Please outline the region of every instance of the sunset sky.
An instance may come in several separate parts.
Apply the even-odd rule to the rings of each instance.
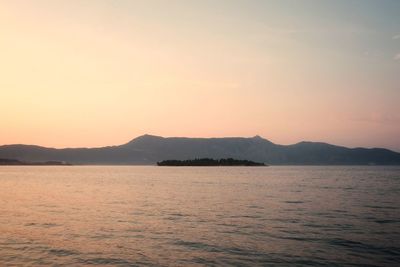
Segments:
[[[211,137],[260,135],[276,143],[289,144],[305,140],[327,142],[345,146],[384,147],[400,151],[400,1],[337,0],[333,1],[282,0],[270,1],[231,0],[165,1],[35,0],[23,1],[0,0],[0,144],[34,144],[53,147],[89,147],[122,144],[139,135],[146,133],[165,136]]]

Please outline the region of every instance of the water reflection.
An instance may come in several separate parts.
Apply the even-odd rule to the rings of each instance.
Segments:
[[[0,167],[0,265],[18,264],[23,265],[140,265],[266,265],[270,264],[315,265],[337,265],[356,264],[395,265],[400,262],[400,211],[400,167],[318,167],[214,168],[124,167]]]

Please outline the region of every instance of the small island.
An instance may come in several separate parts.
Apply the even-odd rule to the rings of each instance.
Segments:
[[[200,158],[201,159],[185,160],[166,160],[158,162],[157,163],[158,166],[267,166],[266,164],[262,163],[255,162],[247,160],[240,160],[231,158],[223,159]]]

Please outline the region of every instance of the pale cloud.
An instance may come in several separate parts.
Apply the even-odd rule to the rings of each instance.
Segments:
[[[396,34],[398,35],[395,35],[391,38],[395,40],[400,39],[400,34]]]
[[[400,60],[400,53],[399,53],[394,56],[394,60]]]

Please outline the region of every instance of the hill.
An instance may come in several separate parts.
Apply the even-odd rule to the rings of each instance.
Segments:
[[[160,161],[170,159],[183,160],[197,158],[232,158],[266,163],[272,165],[366,165],[370,164],[381,165],[400,165],[400,153],[385,149],[379,148],[368,149],[364,148],[350,148],[315,142],[302,142],[291,145],[278,145],[258,136],[250,138],[191,138],[177,137],[167,138],[150,135],[142,135],[123,145],[95,148],[71,148],[59,149],[28,145],[8,145],[0,146],[0,158],[8,158],[34,162],[57,161],[68,162],[72,164],[124,165],[155,164]]]

